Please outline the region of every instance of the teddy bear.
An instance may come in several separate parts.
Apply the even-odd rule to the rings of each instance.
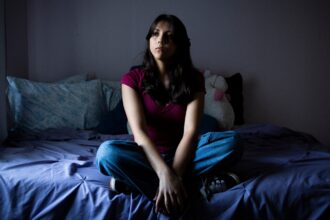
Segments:
[[[228,87],[228,86],[224,77],[218,74],[212,74],[209,70],[205,70],[204,73],[205,83],[205,87],[206,91],[204,105],[204,114],[208,115],[216,119],[220,130],[227,130],[232,129],[234,125],[234,121],[235,117],[233,109],[230,103],[227,98],[225,93]]]

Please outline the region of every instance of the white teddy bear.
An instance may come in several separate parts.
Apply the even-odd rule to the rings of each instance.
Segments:
[[[235,117],[233,109],[231,105],[226,97],[225,93],[228,87],[228,86],[224,77],[218,74],[212,74],[208,69],[204,73],[205,81],[205,85],[206,91],[204,109],[204,113],[217,119],[219,126],[220,130],[225,130],[232,129],[234,125],[234,121]]]

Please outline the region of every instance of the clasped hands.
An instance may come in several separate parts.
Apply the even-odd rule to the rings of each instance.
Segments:
[[[185,202],[188,196],[183,183],[181,177],[176,174],[173,170],[169,169],[163,173],[159,175],[159,185],[158,189],[154,198],[155,206],[155,212],[161,212],[168,215],[173,215],[178,214],[182,212],[184,208]]]

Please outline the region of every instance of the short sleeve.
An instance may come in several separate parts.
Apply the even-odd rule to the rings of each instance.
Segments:
[[[122,76],[121,80],[121,84],[127,85],[128,86],[132,88],[137,91],[140,90],[141,87],[144,74],[143,70],[141,69],[134,69],[127,73]]]

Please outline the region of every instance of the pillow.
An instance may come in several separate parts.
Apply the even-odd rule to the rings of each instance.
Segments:
[[[74,75],[66,78],[62,80],[55,82],[58,83],[73,83],[87,81],[88,79],[88,75],[86,74],[76,74],[78,75]]]
[[[119,81],[102,81],[102,89],[105,99],[106,107],[108,111],[110,111],[114,109],[117,106],[121,99],[121,86]]]
[[[243,81],[242,76],[239,72],[228,77],[225,77],[226,83],[227,81],[228,88],[226,92],[226,95],[233,108],[235,115],[234,125],[241,125],[245,123],[244,117],[243,104]]]
[[[122,100],[120,100],[117,104],[117,106],[112,110],[107,112],[103,115],[100,123],[98,127],[97,126],[97,131],[104,134],[111,134],[115,135],[120,134],[126,134],[128,133],[126,124],[127,122],[127,118],[124,109]]]
[[[74,83],[79,82],[92,80],[96,79],[96,75],[93,73],[87,73],[85,74],[78,74],[71,76],[70,76],[66,78],[56,82],[57,83]]]
[[[121,85],[119,81],[111,81],[103,80],[102,83],[102,89],[105,99],[105,103],[107,111],[102,117],[102,119],[97,129],[98,132],[105,134],[124,134],[128,133],[127,126],[127,120],[122,101],[121,92]]]
[[[90,74],[79,74],[71,76],[70,76],[59,81],[54,82],[56,83],[73,83],[86,81],[91,79],[92,78]],[[10,131],[14,126],[14,119],[12,117],[14,116],[11,114],[10,113],[8,101],[8,97],[6,100],[7,112],[7,126],[9,129]],[[10,77],[11,74],[6,74]]]
[[[32,133],[51,128],[58,128],[67,127],[81,129],[89,129],[94,128],[99,124],[100,118],[105,109],[100,80],[94,80],[75,83],[43,83],[7,76],[8,84],[8,97],[10,110],[14,117],[14,130],[19,132]]]

